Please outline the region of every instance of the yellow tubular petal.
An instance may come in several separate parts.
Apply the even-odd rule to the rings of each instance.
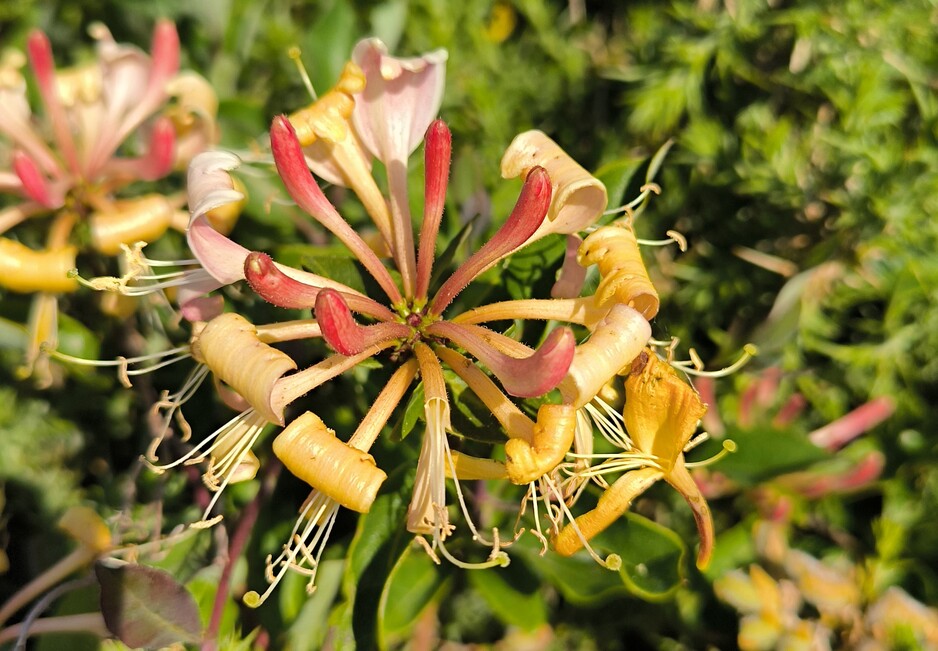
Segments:
[[[171,223],[175,210],[168,200],[157,193],[135,199],[116,202],[113,208],[106,211],[99,211],[92,214],[89,220],[92,244],[97,250],[106,255],[116,255],[120,253],[122,244],[131,245],[140,241],[151,242],[163,235]]]
[[[599,322],[588,340],[578,346],[567,376],[559,386],[565,402],[571,403],[578,408],[590,402],[610,379],[627,366],[639,355],[651,336],[651,329],[646,319],[634,309],[622,304],[615,304],[604,319]]]
[[[567,234],[582,231],[594,223],[601,215],[607,204],[607,194],[604,185],[577,163],[558,145],[541,131],[533,130],[517,135],[505,153],[501,162],[501,173],[504,178],[513,178],[526,175],[533,166],[540,166],[546,169],[550,177],[553,190],[552,199],[547,218],[528,241],[532,241],[551,233]]]
[[[634,369],[625,382],[626,402],[623,414],[627,431],[638,449],[657,458],[665,470],[679,458],[707,409],[694,389],[679,377],[671,366],[649,350],[642,354],[641,363],[637,361]]]
[[[416,359],[411,359],[396,370],[378,396],[370,409],[348,442],[351,447],[365,451],[369,450],[371,446],[397,406],[416,375],[418,365]]]
[[[533,435],[531,444],[520,438],[512,438],[505,444],[506,463],[509,479],[516,484],[526,484],[535,480],[554,469],[563,459],[572,446],[576,429],[576,409],[571,405],[566,404],[558,405],[545,404],[539,408],[537,422],[534,427]]]
[[[556,552],[562,556],[570,556],[583,547],[583,538],[589,540],[603,531],[625,513],[634,499],[662,477],[662,472],[652,468],[642,468],[624,474],[601,495],[594,509],[576,518],[575,523],[567,524],[553,540],[552,544]]]
[[[35,251],[13,240],[6,238],[0,238],[0,286],[16,292],[26,293],[41,292],[66,293],[74,291],[78,286],[77,281],[67,275],[76,266],[76,247],[68,246],[39,251]]]
[[[609,312],[609,305],[599,306],[593,296],[579,298],[565,299],[528,299],[507,301],[488,304],[464,312],[451,319],[452,323],[477,324],[493,321],[523,319],[556,320],[584,325],[591,329]]]
[[[271,405],[271,395],[275,384],[286,372],[296,368],[295,362],[286,354],[261,342],[253,325],[237,314],[225,313],[208,322],[198,335],[194,337],[191,345],[193,357],[198,361],[205,363],[219,378],[240,393],[257,412],[271,422],[282,423],[282,411],[275,411]]]
[[[584,266],[594,264],[598,265],[602,280],[596,292],[596,298],[601,304],[613,300],[633,307],[649,320],[656,316],[659,308],[659,297],[649,278],[647,270],[643,262],[635,236],[631,228],[620,223],[600,228],[588,236],[580,247],[577,260]]]
[[[451,452],[452,460],[456,471],[457,479],[464,480],[491,480],[504,479],[508,477],[508,472],[505,465],[495,460],[475,457],[457,452]],[[448,478],[452,478],[450,469],[447,463],[446,474]]]
[[[535,423],[515,405],[481,369],[464,356],[448,348],[440,346],[436,350],[437,356],[454,371],[482,401],[503,427],[510,438],[519,438],[530,443],[534,440]]]
[[[293,474],[345,507],[363,513],[368,512],[386,475],[375,463],[370,454],[349,446],[337,438],[318,416],[310,412],[306,412],[295,420],[274,440],[273,450],[276,455]]]

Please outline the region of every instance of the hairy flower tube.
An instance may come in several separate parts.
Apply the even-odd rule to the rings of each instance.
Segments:
[[[46,385],[51,379],[48,360],[41,352],[56,348],[58,296],[77,291],[81,281],[73,275],[77,254],[85,248],[104,257],[121,255],[123,247],[156,240],[169,228],[186,229],[185,193],[166,195],[142,189],[130,197],[126,191],[129,185],[158,180],[187,165],[192,155],[217,141],[215,118],[217,99],[206,81],[193,73],[179,71],[179,39],[173,24],[162,20],[155,26],[151,54],[115,42],[106,27],[97,23],[90,30],[97,43],[97,58],[69,69],[56,69],[48,37],[38,30],[28,35],[25,55],[9,51],[0,62],[0,194],[7,196],[0,209],[0,289],[33,295],[24,371]],[[20,72],[27,59],[41,110],[30,108],[27,78]],[[41,228],[35,219],[51,215],[51,223]]]
[[[420,383],[424,427],[405,526],[437,563],[443,558],[462,567],[484,568],[508,563],[497,528],[486,535],[473,521],[459,482],[478,479],[507,481],[547,505],[553,541],[567,555],[583,545],[602,528],[570,510],[590,479],[606,490],[608,472],[620,473],[635,495],[634,472],[644,478],[643,487],[664,478],[691,502],[701,533],[701,564],[705,564],[713,538],[708,509],[693,489],[682,455],[704,409],[695,392],[666,365],[645,353],[658,303],[629,224],[593,229],[608,203],[604,186],[540,131],[520,134],[502,159],[502,176],[523,181],[514,208],[494,234],[457,264],[434,270],[450,170],[452,138],[446,123],[435,119],[442,92],[444,52],[411,59],[392,58],[378,41],[360,43],[335,88],[309,106],[273,120],[269,140],[278,175],[296,206],[349,251],[369,278],[370,292],[278,262],[265,252],[248,250],[213,227],[206,213],[240,200],[232,172],[240,163],[234,154],[210,151],[196,158],[188,170],[191,216],[187,239],[204,271],[180,296],[184,315],[198,322],[190,349],[203,377],[210,372],[243,413],[235,421],[253,418],[284,428],[274,441],[272,450],[288,470],[313,488],[281,552],[267,559],[268,590],[246,594],[248,605],[260,605],[288,571],[302,573],[312,591],[319,561],[340,506],[364,514],[381,492],[386,473],[373,446],[414,383]],[[469,284],[539,238],[567,236],[594,230],[567,259],[583,267],[596,264],[603,279],[601,295],[508,300],[475,306],[460,296]],[[344,372],[376,361],[394,372],[347,442],[306,406],[303,397]],[[617,439],[632,461],[612,459],[593,464],[590,411],[609,382],[622,375],[633,385],[629,431]],[[485,459],[455,449],[453,376],[495,417],[504,441]],[[259,297],[280,308],[312,311],[312,318],[256,326],[234,313],[204,308],[204,292],[243,280]],[[339,214],[319,186],[313,172],[356,193],[381,242],[366,242],[359,228]],[[408,159],[423,138],[425,169],[422,221],[415,230],[406,189]],[[458,529],[457,511],[475,540],[489,548],[485,561],[457,558],[446,545]],[[304,368],[277,346],[278,342],[320,338],[331,352]],[[536,347],[485,324],[530,320],[547,323]],[[243,434],[222,449],[241,451],[226,467],[251,467],[253,435]],[[230,429],[224,428],[198,445],[188,462],[207,460]],[[185,388],[163,400],[167,422],[191,393]],[[370,173],[376,157],[387,175],[387,197]],[[629,498],[604,514],[606,525],[627,509]],[[548,539],[537,525],[534,533],[547,545]]]

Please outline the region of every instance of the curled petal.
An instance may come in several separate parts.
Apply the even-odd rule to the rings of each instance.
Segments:
[[[698,531],[699,545],[696,563],[698,569],[703,570],[708,566],[712,554],[714,542],[714,530],[711,512],[708,504],[699,487],[685,466],[682,454],[668,472],[664,473],[665,480],[681,494],[691,508]]]
[[[21,293],[43,292],[62,293],[74,291],[78,286],[76,280],[68,275],[75,267],[77,249],[73,246],[69,246],[39,251],[35,251],[13,240],[6,238],[0,238],[0,286]]]
[[[249,251],[218,232],[212,227],[207,217],[207,211],[244,200],[244,195],[236,189],[232,178],[228,172],[240,166],[240,159],[232,153],[221,151],[210,151],[196,156],[189,167],[187,181],[188,198],[191,215],[187,236],[189,246],[207,272],[221,285],[227,285],[242,279],[244,263]]]
[[[429,125],[439,112],[445,84],[445,62],[448,56],[445,50],[437,50],[416,58],[397,58],[389,55],[386,45],[375,37],[359,42],[353,50],[352,59],[363,71],[366,81],[365,88],[356,99],[353,121],[364,145],[372,154],[387,165],[393,161],[404,162],[420,143]]]
[[[540,396],[556,387],[567,373],[575,352],[575,339],[571,329],[564,327],[555,329],[548,336],[539,349],[527,358],[512,357],[497,350],[482,335],[486,330],[478,326],[459,325],[441,321],[428,326],[427,333],[449,339],[472,354],[491,370],[510,395],[526,398]]]
[[[315,305],[315,312],[325,340],[340,354],[348,356],[355,355],[381,342],[399,338],[406,338],[410,333],[410,328],[402,323],[384,322],[370,326],[362,326],[355,321],[347,304],[339,293],[331,289],[323,289],[318,294]]]
[[[662,477],[662,472],[652,468],[643,468],[637,470],[626,472],[601,495],[594,509],[576,518],[575,522],[567,524],[552,541],[555,551],[562,556],[570,556],[583,547],[586,542],[606,529],[625,513],[632,501]]]
[[[193,357],[204,363],[223,381],[240,393],[256,411],[270,422],[282,423],[282,411],[275,411],[271,405],[273,386],[285,373],[296,368],[295,362],[286,354],[260,341],[256,328],[242,317],[233,313],[225,313],[210,321],[193,339],[191,346]]]
[[[432,301],[430,312],[439,315],[465,287],[481,273],[509,254],[519,249],[532,235],[544,219],[551,197],[551,188],[549,176],[543,168],[535,168],[529,171],[513,211],[505,223],[495,235],[458,268],[442,286]]]
[[[659,308],[659,297],[649,278],[647,270],[642,260],[637,241],[630,227],[622,225],[609,225],[596,230],[585,239],[579,250],[579,263],[585,266],[592,264],[598,265],[602,280],[596,291],[596,298],[601,303],[613,300],[633,307],[649,320],[655,317]]]
[[[580,407],[588,403],[612,377],[625,368],[641,353],[651,335],[650,326],[641,314],[626,305],[616,304],[597,325],[590,338],[578,346],[567,377],[561,383],[560,388],[565,401]]]
[[[510,482],[521,485],[534,481],[553,470],[562,460],[573,444],[577,421],[575,408],[571,405],[560,405],[546,404],[539,407],[537,422],[534,427],[531,442],[518,438],[512,438],[505,443],[506,466]]]
[[[122,251],[121,245],[131,245],[137,242],[151,242],[159,238],[168,228],[174,213],[174,208],[164,196],[159,194],[150,194],[138,198],[119,201],[115,202],[108,210],[93,213],[89,219],[92,243],[97,250],[106,255],[117,255]]]
[[[607,204],[607,194],[604,185],[578,164],[558,145],[541,131],[533,130],[518,135],[508,147],[501,162],[501,173],[504,179],[527,175],[534,166],[544,167],[549,174],[553,187],[553,197],[547,219],[532,237],[532,241],[553,233],[569,234],[585,230],[600,217]]]
[[[290,472],[341,505],[358,512],[367,513],[387,475],[376,465],[372,456],[364,451],[351,447],[336,437],[334,431],[328,428],[319,417],[310,412],[306,412],[288,426],[273,442],[273,451]]]

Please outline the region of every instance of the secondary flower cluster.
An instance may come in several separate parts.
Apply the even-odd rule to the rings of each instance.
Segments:
[[[209,84],[195,73],[179,71],[179,39],[173,24],[164,20],[155,27],[151,56],[128,45],[117,44],[103,24],[94,25],[90,32],[97,42],[97,58],[69,69],[56,70],[48,37],[38,30],[28,36],[27,55],[10,50],[0,60],[0,193],[12,198],[0,211],[0,289],[33,295],[24,375],[34,374],[41,384],[52,381],[47,358],[40,353],[57,345],[58,296],[76,291],[80,282],[74,275],[77,254],[87,248],[102,256],[117,256],[125,245],[156,240],[171,226],[184,231],[189,218],[182,209],[186,194],[139,193],[128,196],[125,188],[141,181],[157,181],[177,169],[184,169],[193,156],[216,142],[215,114],[218,102]],[[20,68],[28,61],[43,111],[37,113],[30,107],[27,81]],[[42,231],[25,222],[51,215],[52,222]],[[20,225],[15,236],[3,234]]]
[[[820,560],[803,551],[789,547],[784,523],[766,520],[756,523],[754,539],[763,563],[750,565],[748,572],[739,569],[731,571],[715,581],[714,588],[718,597],[735,608],[741,616],[737,645],[744,651],[783,649],[824,651],[834,648],[848,648],[866,651],[901,648],[933,649],[938,645],[938,610],[926,606],[898,587],[878,588],[868,567],[854,565],[845,559]]]
[[[514,139],[501,161],[502,176],[524,179],[515,207],[497,232],[431,291],[435,253],[444,208],[451,158],[451,135],[445,123],[435,119],[442,101],[445,51],[408,59],[390,57],[382,43],[371,38],[358,44],[336,87],[307,108],[273,120],[269,138],[276,169],[293,201],[353,254],[381,292],[373,297],[328,278],[275,262],[267,253],[247,250],[212,227],[206,213],[242,199],[229,172],[241,163],[232,153],[210,152],[196,157],[189,169],[189,244],[207,275],[178,292],[185,316],[196,322],[190,355],[200,363],[183,389],[160,402],[167,425],[203,378],[213,373],[227,402],[243,412],[175,463],[207,462],[205,482],[213,491],[254,476],[260,463],[251,449],[267,424],[285,427],[273,443],[273,451],[291,472],[313,488],[280,555],[267,561],[271,586],[263,596],[249,592],[246,603],[258,605],[290,569],[307,574],[312,588],[319,559],[340,507],[367,513],[387,475],[368,452],[415,381],[421,382],[425,425],[406,525],[436,561],[440,555],[463,567],[486,567],[508,563],[497,529],[484,537],[473,523],[460,488],[459,480],[503,480],[526,488],[524,504],[534,504],[536,536],[565,556],[585,547],[602,565],[618,567],[619,557],[599,558],[588,542],[627,510],[632,500],[661,478],[676,488],[692,508],[700,535],[698,566],[706,565],[714,542],[710,512],[683,459],[706,408],[693,388],[648,345],[659,301],[640,256],[637,240],[628,221],[596,227],[608,204],[605,187],[540,131],[528,131]],[[456,299],[471,282],[529,244],[547,236],[568,236],[571,254],[552,298],[515,300],[463,307]],[[342,441],[316,414],[306,411],[288,423],[286,409],[329,380],[373,358],[395,369],[351,438]],[[445,369],[458,377],[495,417],[506,439],[490,458],[472,457],[450,449],[452,394]],[[256,325],[201,294],[244,279],[260,297],[281,308],[312,309],[314,318]],[[353,190],[380,237],[370,244],[334,209],[312,174]],[[447,497],[449,480],[473,538],[491,547],[488,561],[472,565],[452,556],[445,544],[455,530]],[[416,242],[407,188],[409,158],[423,140],[425,147],[424,205]],[[482,324],[531,319],[567,324],[550,328],[536,349]],[[274,343],[321,337],[335,353],[303,369]],[[615,410],[598,395],[624,375],[625,409]],[[596,507],[576,516],[574,506],[592,481],[602,490]],[[594,294],[580,297],[583,272],[594,264],[602,280]],[[386,172],[387,197],[370,171],[375,158]],[[547,396],[535,413],[519,401]],[[612,452],[594,453],[594,428],[599,446]],[[202,521],[208,525],[217,494]]]

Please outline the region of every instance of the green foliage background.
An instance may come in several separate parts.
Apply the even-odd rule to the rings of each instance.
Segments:
[[[506,4],[518,22],[503,41],[488,36],[493,2],[421,0],[291,2],[270,0],[32,2],[19,0],[0,9],[0,46],[20,46],[34,26],[47,30],[60,63],[79,58],[89,45],[84,31],[92,21],[105,21],[117,39],[147,45],[154,20],[165,15],[176,20],[183,44],[183,65],[205,74],[221,97],[222,145],[244,150],[261,137],[273,116],[309,102],[286,50],[296,44],[318,90],[328,89],[358,38],[378,34],[400,55],[446,46],[450,54],[442,115],[453,129],[454,161],[446,237],[457,234],[459,207],[482,194],[490,199],[494,224],[506,214],[517,190],[498,178],[498,160],[515,133],[542,128],[609,185],[612,203],[636,196],[649,157],[670,137],[676,141],[656,179],[664,190],[636,222],[640,235],[657,239],[672,227],[688,237],[687,254],[663,250],[649,260],[664,302],[654,328],[658,337],[678,336],[712,364],[730,360],[745,341],[755,341],[764,353],[751,368],[780,366],[786,374],[777,402],[798,390],[810,407],[788,434],[793,440],[876,396],[888,396],[898,404],[893,418],[864,436],[866,446],[886,454],[883,478],[861,493],[802,504],[793,543],[821,556],[837,551],[829,530],[850,541],[845,554],[869,570],[868,593],[895,582],[926,603],[937,603],[938,442],[938,322],[938,7],[927,1],[847,0],[841,3],[732,1],[558,2],[515,0]],[[520,543],[506,572],[469,573],[430,564],[388,521],[402,521],[408,475],[390,473],[401,490],[386,490],[367,517],[341,519],[311,599],[293,578],[258,612],[227,604],[221,633],[231,648],[251,648],[259,625],[273,648],[394,647],[414,638],[415,622],[434,621],[442,639],[510,648],[519,632],[540,637],[545,648],[668,649],[734,648],[736,613],[715,601],[709,581],[722,571],[754,560],[747,532],[758,506],[748,493],[716,501],[713,506],[721,537],[712,573],[697,574],[686,557],[694,526],[685,510],[646,513],[678,533],[630,515],[608,545],[638,550],[650,540],[667,553],[653,584],[641,584],[639,574],[616,576],[580,559],[561,561]],[[104,373],[71,373],[63,386],[43,394],[13,377],[21,334],[5,325],[0,331],[5,364],[0,399],[0,477],[5,497],[3,540],[11,566],[0,578],[0,590],[10,592],[56,560],[68,547],[53,526],[65,506],[85,501],[137,523],[141,536],[197,517],[191,494],[193,476],[183,473],[154,477],[136,463],[148,440],[142,424],[157,389],[178,386],[182,371],[169,370],[128,393]],[[290,529],[304,488],[284,474],[236,567],[237,585],[261,586],[264,559]],[[247,246],[302,258],[309,253],[284,210],[264,210],[270,179],[255,179],[250,208],[235,234]],[[188,584],[207,618],[219,569],[213,561],[219,534],[204,533],[171,549],[158,562]],[[119,353],[117,342],[140,329],[157,349],[167,340],[139,324],[85,319],[91,300],[76,298],[65,346],[104,358]],[[382,385],[364,371],[335,382],[315,396],[324,420],[348,433]],[[762,478],[778,473],[767,464],[799,443],[768,433],[747,438],[768,451],[739,472]],[[562,246],[534,262],[515,262],[519,288],[552,281]],[[203,390],[204,407],[190,417],[197,432],[214,430],[226,412]],[[721,409],[729,423],[748,375],[721,383]],[[733,255],[744,248],[788,261],[786,277]],[[236,515],[259,489],[255,481],[231,491],[225,511]],[[1,295],[0,313],[23,322],[23,297]],[[388,445],[386,462],[411,467],[417,451]],[[245,299],[241,306],[258,320],[273,318],[271,308]],[[472,291],[493,295],[517,292],[493,279]],[[818,461],[793,453],[791,470]],[[57,648],[51,637],[35,648]]]

